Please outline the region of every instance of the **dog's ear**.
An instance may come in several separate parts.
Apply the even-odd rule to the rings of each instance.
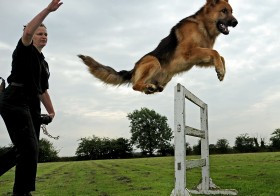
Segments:
[[[215,5],[219,0],[207,0],[207,4],[211,5]]]
[[[220,0],[207,0],[207,4],[210,5],[214,5],[220,2]],[[228,0],[224,0],[227,2],[228,2]]]

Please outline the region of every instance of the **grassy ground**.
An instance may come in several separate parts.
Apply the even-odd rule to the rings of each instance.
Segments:
[[[174,186],[174,161],[173,157],[166,157],[162,158],[149,158],[118,160],[102,160],[92,161],[70,162],[46,163],[39,164],[37,179],[37,191],[32,195],[39,196],[169,196]],[[240,196],[276,196],[280,195],[280,153],[258,153],[254,154],[214,155],[210,156],[211,172],[211,177],[214,183],[224,189],[237,189]],[[10,194],[13,185],[14,169],[0,177],[0,196]],[[187,170],[187,187],[191,190],[200,180],[200,169]]]

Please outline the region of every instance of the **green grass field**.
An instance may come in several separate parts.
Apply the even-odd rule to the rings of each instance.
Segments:
[[[146,158],[134,159],[112,160],[100,160],[92,161],[70,162],[45,163],[39,164],[37,179],[37,191],[32,194],[36,196],[169,196],[174,186],[174,157],[164,157],[162,158]],[[280,152],[274,153],[237,154],[223,155],[210,155],[211,175],[214,183],[224,189],[237,189],[240,196],[280,196]],[[13,184],[14,172],[14,168],[0,178],[0,196],[11,194]],[[200,169],[187,170],[187,187],[192,188],[197,185],[200,179]]]

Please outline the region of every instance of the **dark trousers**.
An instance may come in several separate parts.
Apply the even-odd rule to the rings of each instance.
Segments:
[[[0,113],[6,125],[9,135],[14,146],[11,150],[4,154],[0,158],[0,176],[7,171],[16,164],[15,174],[14,187],[14,192],[29,192],[35,190],[35,183],[37,170],[37,166],[39,150],[38,141],[39,143],[40,119],[39,121],[40,113],[40,101],[38,96],[27,96],[23,87],[8,86],[5,90],[0,96]]]

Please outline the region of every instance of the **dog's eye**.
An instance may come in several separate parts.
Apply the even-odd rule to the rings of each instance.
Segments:
[[[229,13],[227,12],[229,11],[225,8],[222,10],[220,11],[223,12],[225,14]]]

